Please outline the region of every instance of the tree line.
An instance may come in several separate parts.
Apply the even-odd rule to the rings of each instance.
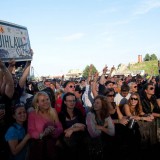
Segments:
[[[152,53],[154,54],[151,54],[147,53],[143,59],[143,61],[150,61],[157,60],[158,62],[158,59],[156,55],[157,54]],[[83,71],[83,75],[82,76],[86,78],[87,76],[88,78],[88,74],[90,66],[88,64]],[[94,75],[97,71],[96,67],[92,64],[92,73],[90,74]],[[120,63],[118,66],[118,68],[120,64],[121,65]]]
[[[151,53],[151,55],[147,53],[144,58],[143,61],[147,61],[158,60],[157,56],[153,53],[152,55]]]

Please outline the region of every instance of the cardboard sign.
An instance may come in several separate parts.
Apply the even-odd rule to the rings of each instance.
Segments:
[[[3,21],[0,21],[0,59],[5,62],[7,62],[11,59],[13,58],[14,59],[17,61],[25,61],[32,60],[32,53],[30,45],[29,37],[27,28],[26,27],[11,23]]]

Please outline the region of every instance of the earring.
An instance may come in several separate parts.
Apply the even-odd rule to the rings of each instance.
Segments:
[[[35,106],[35,110],[37,110],[38,112],[39,108],[38,106],[37,106]]]

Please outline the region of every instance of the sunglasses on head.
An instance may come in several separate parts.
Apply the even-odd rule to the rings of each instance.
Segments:
[[[151,90],[156,89],[154,87],[150,87],[149,90]]]
[[[20,107],[24,107],[25,109],[25,104],[22,102],[15,104],[12,108],[15,113],[15,110]]]
[[[138,100],[138,98],[131,98],[131,100]]]
[[[15,104],[15,107],[24,107],[26,105],[22,102]]]
[[[111,95],[107,95],[107,97],[114,97],[116,95],[113,94]]]
[[[69,87],[71,88],[75,88],[75,86],[70,85]]]

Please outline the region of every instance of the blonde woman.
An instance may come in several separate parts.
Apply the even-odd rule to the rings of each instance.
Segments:
[[[38,140],[39,139],[44,141],[43,143],[35,147],[31,150],[33,151],[30,157],[31,159],[35,159],[38,157],[37,156],[42,158],[40,159],[44,159],[50,157],[54,158],[54,148],[59,137],[63,131],[63,129],[58,117],[58,115],[55,109],[51,107],[51,103],[48,95],[44,92],[39,92],[35,94],[35,95],[32,102],[33,106],[35,109],[34,111],[29,113],[28,122],[28,131],[32,138],[36,140]],[[40,150],[36,147],[41,147],[42,144],[42,149],[44,144],[47,145],[45,146],[46,150],[44,154],[44,150]],[[46,146],[48,145],[47,142],[53,142],[49,148],[49,149],[51,152],[48,151]]]

